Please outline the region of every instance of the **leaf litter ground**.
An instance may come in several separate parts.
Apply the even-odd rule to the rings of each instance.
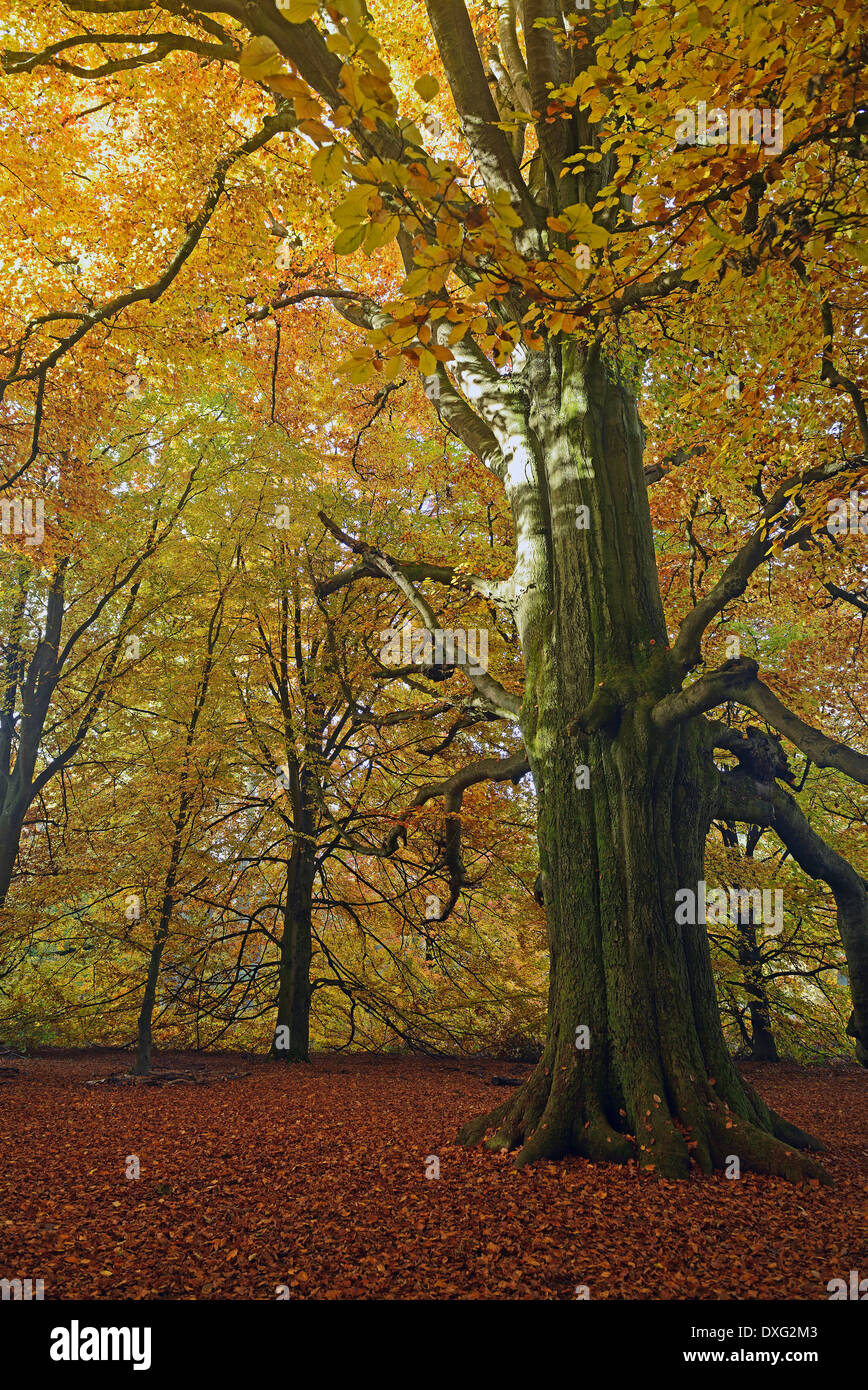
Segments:
[[[514,1171],[509,1156],[460,1149],[452,1142],[461,1123],[507,1095],[492,1079],[523,1076],[529,1068],[501,1062],[329,1056],[295,1068],[234,1055],[161,1053],[156,1068],[176,1074],[157,1085],[106,1083],[130,1069],[130,1054],[105,1050],[14,1058],[0,1084],[0,1277],[44,1278],[46,1299],[274,1299],[279,1284],[301,1298],[483,1298],[572,1299],[583,1284],[593,1299],[826,1299],[828,1280],[868,1268],[868,1073],[854,1066],[747,1065],[745,1074],[772,1106],[827,1142],[824,1163],[836,1182],[832,1188],[753,1175],[661,1181],[636,1167],[596,1166],[577,1158]],[[141,1162],[138,1180],[124,1176],[130,1154]],[[430,1155],[440,1159],[440,1178],[426,1178]]]

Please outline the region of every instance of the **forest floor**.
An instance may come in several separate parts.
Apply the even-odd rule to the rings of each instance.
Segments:
[[[46,1299],[275,1299],[282,1284],[292,1297],[573,1299],[582,1284],[592,1299],[828,1299],[827,1282],[856,1268],[868,1275],[868,1073],[854,1066],[803,1068],[790,1064],[745,1066],[744,1072],[771,1106],[824,1140],[832,1188],[746,1174],[666,1182],[630,1166],[596,1166],[576,1158],[514,1171],[509,1156],[463,1150],[452,1143],[459,1124],[510,1094],[490,1081],[494,1075],[525,1076],[529,1067],[503,1062],[326,1056],[296,1068],[233,1054],[161,1053],[154,1067],[196,1073],[200,1084],[126,1085],[87,1083],[130,1069],[130,1053],[104,1050],[1,1059],[19,1072],[0,1080],[0,1277],[44,1278]],[[440,1159],[440,1178],[426,1178],[432,1154]],[[125,1176],[131,1154],[139,1159],[140,1177]]]

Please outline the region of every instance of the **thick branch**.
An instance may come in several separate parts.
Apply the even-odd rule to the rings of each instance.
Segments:
[[[758,664],[750,659],[731,659],[721,667],[701,677],[686,688],[666,696],[652,710],[652,722],[661,731],[666,731],[725,702],[739,698],[737,693],[758,676]]]
[[[425,378],[425,388],[442,423],[484,464],[502,479],[505,465],[496,437],[488,425],[465,401],[452,384],[441,363],[436,374]]]
[[[761,791],[756,782],[740,770],[721,775],[718,814],[723,819],[771,827],[806,874],[827,884],[835,897],[840,934],[846,955],[853,1002],[853,1015],[847,1032],[856,1039],[858,1060],[868,1066],[868,885],[846,860],[828,845],[811,826],[792,795],[778,786]]]
[[[681,466],[693,458],[704,455],[707,451],[706,446],[702,445],[697,445],[690,448],[682,447],[672,453],[655,465],[645,465],[644,472],[646,485],[650,486],[659,481],[666,476],[671,469]]]
[[[868,588],[862,593],[854,593],[839,586],[832,582],[827,582],[824,586],[833,599],[839,599],[852,605],[859,611],[868,615]]]
[[[322,511],[319,518],[339,541],[364,557],[364,562],[375,572],[389,578],[404,595],[419,615],[433,641],[435,632],[439,627],[436,616],[424,597],[415,589],[405,566],[374,547],[348,536]],[[476,670],[462,642],[456,638],[454,645],[456,667],[460,667],[493,712],[514,720],[520,716],[521,699],[507,690],[485,671]]]
[[[540,253],[536,211],[507,137],[498,127],[499,115],[487,81],[471,23],[463,0],[426,0],[426,8],[464,133],[483,181],[490,193],[507,192],[515,210],[522,219],[523,227],[517,232],[517,243],[522,251]]]
[[[319,512],[319,518],[340,543],[361,555],[380,554],[393,566],[399,568],[413,583],[428,579],[459,590],[472,590],[495,602],[500,601],[501,581],[486,580],[463,571],[459,572],[453,567],[398,559],[385,552],[377,552],[367,544],[350,536],[335,524],[324,512]],[[383,575],[382,566],[370,557],[316,585],[317,597],[325,597],[360,579]]]
[[[779,732],[785,735],[819,767],[837,769],[862,784],[868,785],[868,756],[826,735],[807,723],[782,703],[776,695],[760,680],[752,679],[731,697],[738,703],[754,710]]]
[[[831,387],[844,389],[852,400],[864,449],[868,453],[868,414],[862,392],[852,380],[842,375],[836,368],[830,357],[834,334],[834,326],[831,306],[826,299],[822,306],[822,321],[825,336],[820,379],[829,383]]]
[[[171,33],[147,33],[143,34],[101,34],[72,36],[51,45],[39,52],[4,50],[3,55],[5,72],[10,75],[33,71],[37,67],[48,65],[78,77],[94,79],[162,61],[169,53],[179,51],[190,52],[217,60],[230,61],[237,58],[238,50],[229,43],[215,44],[188,36]],[[145,52],[121,59],[109,60],[92,68],[58,58],[58,54],[75,47],[118,45],[154,45]]]
[[[449,897],[437,920],[444,921],[450,914],[467,879],[461,854],[461,812],[464,792],[470,786],[485,781],[500,782],[510,780],[516,783],[531,770],[526,754],[523,750],[507,758],[488,758],[472,763],[441,782],[428,784],[419,789],[411,804],[402,815],[384,843],[384,850],[391,855],[402,840],[406,844],[408,822],[413,811],[437,796],[443,796],[446,824],[443,857],[449,884]]]

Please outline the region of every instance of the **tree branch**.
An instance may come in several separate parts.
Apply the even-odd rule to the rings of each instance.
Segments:
[[[701,639],[710,622],[733,600],[743,594],[753,573],[770,553],[772,547],[771,530],[774,523],[779,522],[791,501],[795,501],[808,486],[863,467],[863,463],[848,459],[841,459],[791,476],[780,485],[761,513],[754,533],[736,554],[712,588],[684,618],[672,650],[676,660],[685,671],[701,663]],[[794,519],[784,524],[785,532],[797,525]]]
[[[846,860],[828,845],[811,826],[791,794],[778,786],[772,787],[770,796],[761,792],[755,781],[740,770],[722,774],[720,780],[718,815],[723,819],[771,827],[809,878],[826,882],[835,897],[839,930],[847,961],[853,1004],[853,1013],[847,1031],[855,1039],[857,1055],[863,1066],[868,1066],[868,885]]]
[[[738,698],[738,692],[756,678],[759,669],[757,663],[749,658],[729,660],[715,671],[709,672],[678,692],[667,695],[654,706],[651,716],[653,723],[658,730],[664,732],[721,704]]]
[[[449,900],[437,919],[442,922],[450,915],[467,880],[461,853],[461,812],[464,792],[470,786],[485,781],[501,782],[509,779],[516,784],[531,770],[526,754],[523,750],[509,757],[482,759],[466,766],[439,783],[431,783],[420,788],[410,805],[401,816],[383,844],[386,854],[392,854],[400,842],[406,843],[408,822],[412,812],[436,797],[443,796],[446,819],[446,828],[443,854],[449,885]]]
[[[541,245],[538,227],[538,215],[510,144],[504,132],[498,128],[499,115],[487,82],[483,65],[464,0],[426,0],[427,11],[464,133],[483,182],[491,193],[507,192],[516,213],[522,218],[522,229],[516,229],[516,241],[521,251],[540,254]]]
[[[834,325],[831,305],[828,300],[824,300],[821,311],[824,333],[824,344],[820,379],[829,383],[831,387],[844,389],[852,400],[864,449],[868,454],[868,414],[862,392],[852,380],[839,373],[831,359],[831,352],[834,336]]]
[[[196,247],[224,192],[226,175],[234,163],[261,148],[278,132],[292,129],[295,124],[295,115],[285,112],[267,118],[258,132],[234,150],[227,152],[219,161],[212,176],[209,190],[197,215],[189,225],[188,233],[162,274],[149,284],[118,295],[103,305],[85,314],[73,315],[68,313],[43,315],[28,327],[25,340],[37,326],[75,317],[78,321],[77,327],[70,333],[59,339],[55,348],[34,366],[25,370],[14,369],[11,375],[0,381],[0,401],[8,386],[14,383],[40,379],[98,324],[112,318],[136,303],[147,300],[153,303],[166,291]]]
[[[785,735],[819,767],[836,769],[864,785],[868,785],[868,756],[826,735],[807,723],[784,705],[762,681],[754,679],[744,684],[732,697],[738,703],[754,710],[779,732]]]
[[[353,577],[359,578],[367,565],[371,572],[380,574],[390,579],[417,612],[433,640],[435,631],[439,628],[436,616],[424,597],[416,590],[410,578],[408,567],[373,546],[348,536],[325,513],[319,512],[320,520],[340,542],[364,557],[363,566],[357,566]],[[455,665],[459,666],[494,713],[513,720],[518,719],[521,708],[521,699],[507,690],[485,671],[475,671],[462,642],[455,640]],[[437,569],[441,567],[424,567]]]

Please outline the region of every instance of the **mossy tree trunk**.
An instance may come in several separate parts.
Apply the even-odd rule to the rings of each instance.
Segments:
[[[573,1153],[596,1159],[632,1159],[669,1177],[686,1175],[692,1160],[707,1172],[736,1155],[742,1166],[794,1176],[819,1170],[793,1148],[820,1146],[770,1111],[737,1074],[722,1035],[705,927],[675,924],[676,891],[702,881],[705,837],[715,806],[717,775],[703,718],[689,721],[662,737],[650,717],[655,703],[681,685],[667,643],[642,461],[641,428],[634,399],[599,357],[572,348],[549,354],[548,371],[539,374],[527,415],[525,477],[534,487],[513,486],[513,506],[524,573],[517,610],[527,672],[521,724],[538,795],[538,835],[551,961],[548,1031],[543,1057],[529,1079],[504,1105],[464,1126],[460,1138],[470,1144],[488,1135],[492,1147],[521,1147],[518,1163]]]
[[[4,907],[13,876],[23,820],[15,819],[11,815],[0,818],[0,910]]]

